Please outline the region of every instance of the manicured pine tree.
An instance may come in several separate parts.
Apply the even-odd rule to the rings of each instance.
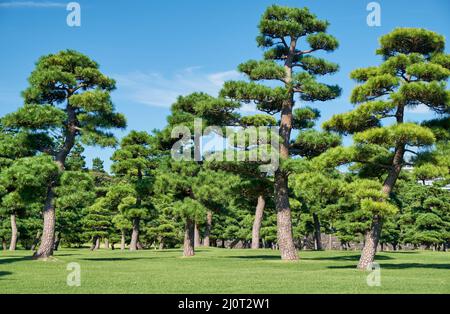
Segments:
[[[335,175],[316,172],[304,172],[306,173],[295,174],[290,177],[289,185],[294,195],[300,202],[304,210],[311,215],[313,224],[315,247],[316,250],[322,250],[322,238],[321,233],[322,225],[321,220],[327,217],[328,206],[336,204],[338,200],[340,187],[342,185],[342,181],[336,173]],[[331,228],[327,228],[331,231]]]
[[[398,204],[403,209],[398,218],[400,238],[400,242],[404,244],[411,244],[417,247],[423,245],[427,248],[446,250],[450,239],[449,227],[450,225],[450,194],[446,191],[438,187],[432,186],[422,186],[411,180],[407,181],[402,180],[395,192],[396,200]]]
[[[109,205],[106,198],[100,198],[95,201],[95,203],[88,207],[83,210],[83,215],[82,222],[85,233],[84,233],[87,238],[91,239],[92,243],[91,250],[96,250],[100,248],[100,239],[105,238],[109,236],[109,230],[111,229],[112,223],[113,214],[110,210]]]
[[[132,185],[135,191],[134,201],[128,198],[127,204],[122,204],[121,208],[123,215],[132,221],[132,230],[131,241],[129,247],[131,251],[137,250],[139,241],[140,221],[148,215],[152,206],[150,200],[153,180],[152,169],[154,162],[152,158],[152,142],[155,142],[150,135],[145,132],[132,131],[121,140],[120,148],[115,151],[111,159],[113,161],[112,170],[114,174]]]
[[[14,113],[6,115],[3,122],[5,126],[12,126],[45,136],[55,143],[53,149],[49,149],[44,152],[52,156],[60,171],[64,171],[67,157],[71,151],[78,139],[84,144],[90,145],[111,146],[117,144],[113,134],[108,131],[112,128],[125,128],[125,117],[115,112],[114,107],[110,99],[110,93],[115,87],[115,81],[99,72],[99,65],[88,57],[71,49],[57,53],[44,56],[39,59],[34,70],[29,77],[29,86],[23,93],[25,104]],[[47,196],[43,212],[44,221],[41,244],[34,257],[45,259],[53,254],[55,234],[55,190],[57,179],[48,186]]]
[[[335,73],[338,69],[337,65],[321,58],[313,57],[311,53],[322,50],[329,52],[335,50],[338,46],[337,40],[326,32],[328,25],[328,21],[320,20],[306,8],[295,8],[283,7],[274,5],[268,8],[263,15],[259,25],[260,34],[257,38],[258,46],[265,48],[264,60],[260,61],[251,60],[239,66],[240,71],[248,76],[251,81],[236,81],[226,82],[220,96],[244,102],[255,102],[259,110],[272,114],[280,114],[281,120],[279,125],[281,138],[280,149],[280,155],[282,163],[295,153],[291,149],[291,131],[296,125],[296,120],[303,111],[294,111],[295,95],[299,95],[302,101],[325,101],[339,97],[340,89],[336,86],[331,86],[320,83],[316,80],[317,76]],[[278,235],[278,242],[282,260],[294,260],[298,259],[292,235],[291,209],[289,203],[288,180],[288,173],[281,167],[275,173],[275,200],[277,213]],[[254,81],[272,81],[282,84],[276,87],[270,87]],[[304,43],[310,47],[300,48]]]
[[[37,156],[33,157],[26,157],[18,159],[10,166],[2,171],[0,175],[0,184],[4,193],[1,199],[0,208],[9,212],[11,217],[11,230],[12,234],[11,239],[10,250],[15,250],[18,236],[17,233],[18,230],[16,220],[16,216],[20,213],[22,216],[26,211],[30,211],[30,207],[37,202],[43,202],[46,194],[46,187],[53,181],[57,179],[58,175],[58,169],[49,156]]]
[[[384,172],[385,176],[382,190],[386,195],[390,195],[402,169],[407,164],[406,153],[417,154],[417,148],[425,147],[434,144],[435,137],[429,128],[405,121],[406,109],[422,105],[439,114],[444,114],[449,112],[450,95],[445,83],[450,73],[450,56],[443,53],[445,44],[444,37],[431,31],[413,28],[398,28],[380,38],[380,47],[376,52],[384,58],[382,65],[358,69],[351,72],[351,77],[362,84],[354,88],[350,100],[357,108],[347,113],[335,115],[323,125],[326,129],[354,135],[355,146],[348,148],[340,148],[331,153],[333,159],[348,162],[357,162],[364,165],[362,171],[369,175],[377,175]],[[358,266],[359,269],[366,269],[374,260],[381,232],[383,214],[374,207],[374,211],[370,228],[366,232],[364,246]],[[395,119],[393,124],[381,126],[381,121],[390,118]]]
[[[96,195],[94,188],[94,181],[89,172],[83,171],[72,171],[66,170],[61,176],[59,186],[55,188],[56,200],[55,206],[56,210],[56,232],[54,249],[57,250],[60,242],[63,240],[66,244],[80,246],[83,242],[83,227],[82,223],[83,217],[83,211],[94,203]]]
[[[163,173],[175,167],[175,173],[179,173],[184,180],[179,181],[171,187],[172,191],[176,196],[172,199],[178,201],[177,205],[174,209],[185,221],[185,240],[186,248],[184,253],[186,257],[194,254],[194,249],[190,247],[191,235],[194,242],[196,225],[205,220],[211,221],[212,217],[211,215],[213,210],[217,210],[222,205],[208,209],[196,200],[190,188],[180,194],[174,192],[179,186],[191,184],[189,176],[195,177],[201,170],[203,162],[203,158],[201,150],[201,137],[195,136],[194,119],[202,119],[201,131],[202,135],[208,126],[227,126],[235,124],[239,116],[235,111],[239,107],[238,103],[219,98],[215,98],[204,93],[193,93],[186,96],[180,96],[171,108],[171,115],[167,118],[168,122],[168,126],[161,131],[155,134],[158,149],[167,155],[169,151],[173,148],[174,143],[180,139],[171,139],[171,134],[174,127],[179,127],[183,126],[189,129],[190,135],[182,145],[182,149],[189,151],[191,158],[191,163],[195,163],[198,165],[189,165],[189,162],[172,163],[168,163],[165,169],[161,168],[159,172],[160,180],[166,180],[171,181],[170,177],[164,177]],[[185,211],[186,206],[182,204],[185,197],[187,202],[198,204],[191,210]],[[203,213],[206,217],[199,217],[199,213]],[[198,218],[197,222],[194,218]]]
[[[126,235],[131,229],[132,231],[132,225],[131,221],[122,214],[118,213],[118,214],[114,215],[112,221],[115,228],[120,231],[121,239],[120,249],[124,252],[126,245]]]

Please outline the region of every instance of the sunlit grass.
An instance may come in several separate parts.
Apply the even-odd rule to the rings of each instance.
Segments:
[[[359,252],[349,251],[300,252],[301,260],[297,262],[283,262],[279,260],[278,252],[270,250],[237,250],[211,248],[198,250],[196,257],[182,259],[180,250],[146,251],[127,252],[104,250],[93,252],[86,249],[63,249],[57,252],[54,260],[46,262],[31,260],[29,251],[0,252],[0,293],[450,293],[450,253],[421,251],[405,252],[386,252],[376,255],[381,268],[381,286],[369,287],[366,282],[367,273],[354,269],[359,257]],[[69,262],[79,263],[81,268],[81,287],[71,287],[66,284],[66,277],[71,272],[65,268]]]

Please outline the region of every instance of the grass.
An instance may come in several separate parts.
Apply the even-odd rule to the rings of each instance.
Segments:
[[[347,251],[326,251],[320,252],[300,251],[301,260],[297,262],[282,262],[278,256],[278,252],[270,250],[235,250],[212,248],[198,249],[196,257],[182,259],[180,250],[122,252],[118,250],[112,251],[103,250],[92,252],[86,249],[63,249],[57,252],[54,259],[46,262],[31,260],[29,251],[0,252],[0,294],[9,293],[228,293],[423,293],[450,293],[450,253],[421,251],[401,252],[386,252],[376,255],[381,267],[381,286],[369,287],[366,282],[367,273],[354,269],[359,257],[359,252]],[[71,287],[66,284],[66,277],[71,272],[66,269],[69,262],[78,262],[81,268],[81,287]]]

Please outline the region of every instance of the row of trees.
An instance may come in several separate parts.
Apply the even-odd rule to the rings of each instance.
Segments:
[[[345,244],[363,237],[364,247],[358,267],[364,269],[372,263],[379,243],[445,246],[449,240],[449,222],[448,193],[437,187],[418,186],[416,181],[437,178],[444,184],[449,177],[449,93],[445,84],[450,74],[450,56],[444,53],[444,37],[423,29],[399,28],[381,38],[378,53],[384,60],[380,66],[354,70],[350,76],[359,83],[351,94],[351,102],[358,106],[352,111],[336,115],[323,124],[323,132],[314,127],[320,111],[311,107],[294,108],[298,99],[305,102],[326,101],[338,97],[341,92],[339,86],[323,84],[318,77],[338,72],[339,65],[313,55],[333,51],[339,46],[337,40],[327,33],[328,22],[319,19],[307,9],[270,6],[259,23],[258,45],[265,49],[263,60],[250,60],[237,67],[249,80],[226,82],[217,98],[200,92],[180,97],[172,106],[167,127],[151,133],[132,131],[122,139],[112,158],[112,175],[103,171],[101,160],[95,159],[91,169],[86,169],[83,158],[83,145],[117,146],[111,129],[126,127],[125,117],[116,112],[110,98],[116,82],[100,72],[98,64],[80,53],[69,50],[41,57],[29,79],[29,87],[22,93],[26,104],[1,119],[0,158],[1,216],[11,218],[2,220],[1,238],[11,240],[11,249],[15,248],[19,228],[24,247],[38,247],[35,258],[49,258],[61,241],[69,245],[79,245],[92,240],[92,249],[99,248],[101,237],[113,244],[120,242],[123,249],[128,240],[130,250],[151,246],[177,246],[183,237],[184,256],[192,256],[202,237],[205,247],[224,240],[251,242],[251,248],[272,245],[279,248],[282,260],[296,260],[303,237],[313,233],[317,249],[321,249],[321,231],[334,234]],[[199,137],[182,138],[181,148],[197,157],[195,162],[171,159],[171,150],[180,138],[172,138],[173,127],[182,126],[195,135],[195,118],[202,118],[202,131],[212,126],[280,126],[279,168],[265,173],[259,170],[263,162],[212,161],[200,152]],[[406,121],[406,109],[423,104],[441,117],[419,124]],[[246,155],[266,149],[263,142],[255,145],[246,140],[242,143],[231,142],[232,153]],[[250,116],[240,116],[239,109],[244,103],[253,103],[263,113]],[[341,146],[341,135],[353,135],[354,145],[347,147]],[[413,173],[401,173],[404,165],[415,165]],[[40,228],[40,212],[42,208],[43,228]]]

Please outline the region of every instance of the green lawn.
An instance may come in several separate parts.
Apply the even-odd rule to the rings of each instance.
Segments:
[[[7,293],[450,293],[450,253],[417,251],[411,252],[389,252],[377,254],[377,260],[381,266],[381,287],[369,287],[366,282],[367,273],[355,269],[359,252],[326,251],[322,252],[300,251],[300,262],[283,262],[279,260],[278,252],[270,250],[235,250],[210,248],[199,250],[194,258],[181,258],[179,250],[125,252],[101,250],[97,252],[92,252],[86,249],[64,249],[57,252],[53,261],[34,261],[29,258],[30,252],[26,251],[9,252],[5,251],[0,253],[0,294]],[[69,262],[78,262],[81,268],[81,287],[71,287],[66,284],[66,278],[69,272],[66,268]]]

